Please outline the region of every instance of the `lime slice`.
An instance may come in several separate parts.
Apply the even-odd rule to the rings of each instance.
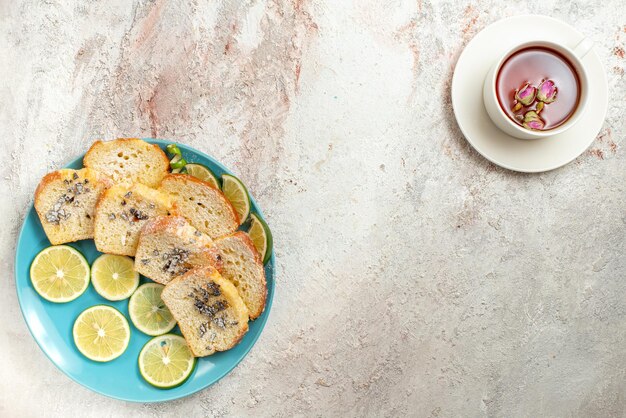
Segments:
[[[267,224],[258,215],[253,213],[251,216],[252,221],[248,233],[261,257],[264,264],[268,261],[271,255],[273,246],[273,240],[271,232]]]
[[[131,297],[129,303],[129,312],[130,318],[136,328],[148,335],[155,336],[164,334],[172,330],[176,326],[176,321],[162,300],[161,295],[164,286],[156,283],[147,283],[140,286]]]
[[[139,285],[139,275],[134,269],[134,262],[130,257],[117,255],[103,254],[94,261],[91,271],[92,282],[97,293],[106,299],[113,301],[117,301],[126,299],[132,295]]]
[[[147,342],[140,352],[138,359],[139,371],[143,378],[152,385],[161,388],[171,388],[182,384],[190,375],[194,368],[196,360],[183,337],[172,334],[167,334],[156,337]]]
[[[92,360],[100,362],[105,362],[110,361],[120,356],[126,349],[129,343],[130,337],[130,329],[126,318],[116,309],[110,306],[102,305],[96,305],[85,310],[79,315],[74,324],[73,329],[73,337],[77,348],[84,356]]]
[[[191,175],[210,184],[212,186],[217,189],[219,189],[218,180],[214,173],[207,167],[203,165],[194,163],[188,163],[185,167],[187,171],[187,174]]]
[[[62,303],[71,301],[83,294],[89,284],[90,268],[84,256],[74,248],[64,245],[49,247],[41,251],[32,262],[30,269],[30,277],[34,288],[40,296],[51,302]]]
[[[246,188],[239,179],[231,175],[223,174],[222,177],[222,190],[237,212],[240,218],[240,224],[245,222],[250,212],[250,199]]]

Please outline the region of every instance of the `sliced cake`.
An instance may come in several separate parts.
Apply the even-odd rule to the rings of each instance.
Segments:
[[[157,216],[170,214],[174,212],[174,205],[168,195],[139,183],[130,186],[124,185],[117,185],[110,188],[103,193],[97,203],[95,212],[94,235],[94,240],[98,250],[105,253],[133,256],[135,255],[141,229],[149,220]]]
[[[86,153],[83,160],[84,166],[98,170],[112,179],[117,184],[125,183],[129,184],[138,182],[156,188],[167,173],[169,168],[169,161],[166,155],[157,145],[148,143],[138,138],[121,138],[109,141],[96,141]]]
[[[111,185],[110,180],[96,171],[86,168],[78,170],[63,169],[47,174],[41,181],[36,190],[34,205],[44,230],[50,242],[54,245],[86,239],[94,237],[94,215],[96,203],[102,192]]]
[[[198,357],[210,355],[217,351],[224,351],[230,349],[239,342],[248,329],[248,310],[233,284],[221,276],[215,268],[207,266],[192,269],[183,275],[172,280],[163,290],[161,297],[178,323],[180,328],[194,355]]]
[[[233,283],[245,304],[248,308],[250,315],[250,319],[255,319],[263,312],[265,305],[267,291],[264,267],[259,254],[249,236],[244,232],[239,231],[235,233],[218,239],[215,242],[220,252],[223,264],[222,268],[220,271],[222,276]]]
[[[212,239],[189,224],[182,216],[159,216],[147,222],[141,230],[135,258],[135,270],[156,282],[163,284],[169,283],[173,278],[181,275],[196,266],[213,266],[220,271],[222,265],[221,256]]]
[[[213,238],[217,238],[235,232],[239,225],[239,219],[234,209],[222,192],[213,187],[208,183],[186,174],[168,174],[161,183],[161,190],[171,195],[176,203],[181,215],[188,219],[194,227]]]

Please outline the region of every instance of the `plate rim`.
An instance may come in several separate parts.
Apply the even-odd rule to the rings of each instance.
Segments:
[[[15,250],[13,272],[18,304],[24,321],[32,338],[39,348],[54,366],[66,376],[81,386],[101,395],[117,400],[138,403],[160,403],[185,398],[206,389],[218,382],[239,365],[255,345],[264,330],[269,318],[274,296],[275,284],[275,251],[273,251],[267,265],[270,265],[272,287],[267,289],[266,304],[262,315],[254,321],[260,321],[260,328],[258,333],[252,336],[249,346],[244,350],[236,361],[224,371],[212,379],[208,379],[206,383],[195,389],[177,395],[167,396],[167,390],[162,391],[165,396],[155,399],[140,399],[109,394],[79,380],[65,371],[46,351],[33,331],[23,308],[17,272],[18,266],[19,244],[24,233],[26,223],[31,211],[35,210],[33,201],[26,210],[15,244]],[[175,143],[184,149],[185,148],[210,160],[226,173],[235,174],[218,160],[206,153],[186,144],[177,141],[153,138],[139,138],[149,143],[165,146],[171,143]],[[60,169],[76,163],[81,163],[86,152],[74,158],[69,159]],[[265,215],[252,194],[248,192],[249,196],[259,215],[265,221]]]
[[[497,161],[486,151],[482,147],[478,146],[470,139],[466,133],[466,128],[459,121],[457,114],[459,106],[455,102],[455,87],[458,83],[457,67],[459,62],[464,56],[468,48],[481,33],[494,26],[503,24],[509,21],[518,19],[539,18],[551,21],[565,27],[573,33],[579,35],[581,39],[590,38],[590,36],[585,35],[568,23],[564,21],[551,16],[539,14],[525,13],[502,18],[491,23],[479,31],[464,47],[455,64],[450,89],[451,103],[456,123],[463,135],[465,139],[472,147],[477,152],[484,158],[490,162],[498,166],[514,172],[530,174],[537,174],[552,171],[562,167],[570,163],[575,160],[590,148],[598,134],[602,128],[601,124],[598,131],[588,143],[586,147],[570,159],[552,164],[543,168],[525,168]],[[588,53],[594,57],[601,70],[602,78],[601,83],[608,95],[608,87],[605,67],[596,50],[593,49]],[[602,123],[606,120],[606,116],[608,111],[608,101],[604,103],[602,115]],[[536,140],[525,140],[528,141],[535,141],[549,139],[549,137]],[[481,95],[480,106],[484,107]],[[513,138],[513,137],[504,133],[503,134]],[[588,109],[584,111],[587,113]],[[580,119],[577,124],[581,122]]]

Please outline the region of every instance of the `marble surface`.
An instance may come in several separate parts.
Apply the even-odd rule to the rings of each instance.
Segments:
[[[5,276],[0,283],[0,415],[8,417],[51,416],[306,416],[535,417],[539,416],[622,417],[626,415],[626,159],[624,151],[626,94],[626,23],[623,0],[591,1],[393,1],[281,0],[213,1],[31,1],[0,1],[0,134],[6,162],[0,168],[1,193],[0,258]],[[211,154],[233,169],[247,184],[264,209],[274,233],[277,259],[277,293],[267,328],[250,354],[231,374],[212,387],[186,399],[163,404],[130,404],[102,397],[72,382],[48,361],[29,334],[18,308],[12,270],[16,235],[40,177],[86,149],[94,139],[135,136],[177,139]],[[451,74],[460,51],[479,30],[500,18],[525,13],[546,14],[566,21],[594,40],[608,75],[610,102],[606,122],[589,150],[568,166],[540,175],[520,175],[489,164],[468,146],[455,123],[449,99]]]

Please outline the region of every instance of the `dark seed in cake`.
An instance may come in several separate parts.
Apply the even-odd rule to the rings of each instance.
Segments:
[[[59,220],[58,213],[59,212],[50,211],[44,216],[46,217],[46,221],[53,224],[59,224],[60,218]]]
[[[212,282],[207,283],[207,289],[212,296],[219,296],[221,295],[221,291],[220,287],[217,283],[210,281]]]
[[[60,221],[69,218],[70,214],[65,212],[62,208],[62,206],[66,201],[67,195],[63,194],[55,203],[52,209],[47,212],[45,216],[47,222],[58,225]]]
[[[129,210],[130,214],[134,217],[133,221],[144,220],[148,219],[149,217],[148,215],[141,211],[136,209],[137,208],[130,208]]]
[[[209,297],[210,293],[205,289],[201,287],[194,288],[195,294],[191,295],[194,299],[194,305],[199,313],[209,316],[210,318],[214,318],[218,312],[225,310],[228,306],[227,300],[218,300],[212,304],[209,303]]]
[[[200,313],[208,316],[212,318],[219,312],[227,308],[227,304],[223,301],[219,301],[214,304],[210,305],[199,299],[195,299],[194,305],[199,312]]]
[[[163,253],[162,259],[165,263],[162,268],[163,271],[172,275],[179,275],[184,273],[190,269],[183,263],[188,259],[190,251],[178,248],[174,248],[172,251]]]
[[[205,336],[204,335],[208,329],[208,323],[204,323],[199,326],[199,336],[201,337]]]

